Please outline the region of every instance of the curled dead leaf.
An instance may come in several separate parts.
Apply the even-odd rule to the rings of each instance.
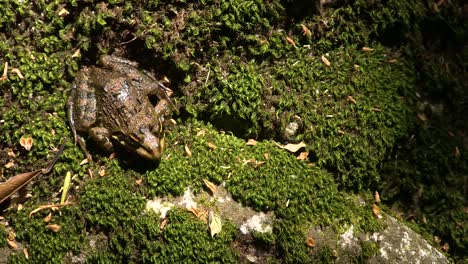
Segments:
[[[16,164],[12,161],[8,162],[8,163],[3,166],[8,169],[14,166]]]
[[[307,146],[304,142],[299,142],[301,143],[293,144],[291,143],[284,146],[282,146],[276,143],[275,144],[281,148],[285,149],[293,153],[297,152],[300,149]]]
[[[60,231],[61,230],[61,226],[56,224],[50,224],[45,227],[50,230],[51,230],[51,231],[56,233]]]
[[[222,223],[221,219],[219,215],[212,211],[210,211],[208,217],[209,227],[211,236],[214,237],[214,235],[215,235],[221,232],[222,227]]]
[[[205,130],[207,129],[203,129],[199,131],[198,131],[196,135],[197,137],[205,135],[207,131]]]
[[[13,232],[9,232],[8,235],[8,240],[12,241],[15,240],[16,236],[17,235]]]
[[[374,195],[374,199],[375,203],[380,203],[381,202],[379,192],[377,191],[375,191]]]
[[[322,54],[321,58],[323,62],[326,66],[331,66],[331,64],[329,60],[323,55]]]
[[[287,42],[295,47],[296,47],[296,45],[293,39],[289,37],[286,37]]]
[[[4,65],[3,73],[1,77],[0,76],[0,81],[6,80],[8,76],[8,62],[5,62]]]
[[[60,16],[63,17],[69,14],[69,11],[67,9],[63,8],[58,12],[59,17]]]
[[[30,137],[21,137],[20,140],[20,145],[26,149],[28,151],[30,151],[32,147],[33,143],[33,139]]]
[[[264,153],[263,156],[265,159],[265,160],[269,160],[269,153]]]
[[[7,156],[14,158],[16,157],[16,156],[15,152],[11,149],[7,149]]]
[[[79,49],[75,50],[75,51],[72,55],[71,57],[73,58],[80,57],[81,53],[80,49]]]
[[[374,216],[375,216],[380,219],[381,217],[382,219],[381,211],[379,207],[375,204],[372,205],[372,209]]]
[[[160,230],[163,230],[168,223],[170,221],[166,218],[165,218],[161,221],[160,226]]]
[[[137,185],[141,185],[143,181],[140,177],[139,179],[135,180],[135,182]]]
[[[101,167],[98,172],[99,176],[104,177],[106,175],[106,171],[104,167]]]
[[[373,51],[374,49],[367,47],[362,47],[362,51],[367,52]]]
[[[8,246],[14,250],[17,250],[18,248],[18,246],[15,241],[13,241],[7,240],[7,242]]]
[[[210,142],[208,142],[207,145],[210,149],[214,150],[218,147],[216,145]]]
[[[89,161],[88,159],[85,159],[81,161],[79,165],[81,166],[86,164],[90,162]]]
[[[311,247],[315,247],[316,244],[314,239],[311,237],[307,237],[306,242],[307,246]]]
[[[380,112],[383,111],[379,108],[373,107],[372,106],[371,111],[378,112]]]
[[[24,79],[24,77],[20,70],[18,68],[14,68],[10,71],[16,74],[20,79]]]
[[[303,35],[308,37],[309,39],[312,35],[312,34],[310,30],[303,24],[301,24],[302,31]]]
[[[255,146],[257,143],[257,141],[253,139],[248,139],[248,142],[247,140],[246,145],[251,146]]]
[[[46,223],[49,223],[51,221],[52,215],[50,212],[44,219],[45,224]]]
[[[25,259],[29,260],[27,259],[29,259],[29,255],[28,251],[26,247],[23,248],[23,253],[25,257]]]
[[[210,188],[210,190],[212,194],[216,193],[217,189],[216,185],[208,180],[207,179],[203,179],[203,181],[205,185],[209,190]]]
[[[307,158],[309,154],[309,152],[301,152],[297,158],[297,160],[303,160],[307,159]]]
[[[353,103],[351,104],[356,104],[356,101],[350,94],[347,98],[349,102]]]
[[[192,153],[189,147],[187,146],[189,145],[184,145],[184,147],[185,153],[187,157],[192,157]]]

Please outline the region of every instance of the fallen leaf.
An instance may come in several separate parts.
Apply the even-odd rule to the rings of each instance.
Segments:
[[[356,101],[350,94],[347,98],[349,102],[353,103],[351,104],[356,104]]]
[[[297,152],[300,149],[307,146],[304,142],[302,142],[295,144],[291,144],[291,143],[284,146],[278,145],[280,144],[274,143],[276,144],[281,148],[285,149],[293,153]]]
[[[46,226],[47,228],[48,229],[56,233],[60,231],[61,230],[61,226],[56,224],[50,224]]]
[[[377,191],[375,191],[374,196],[374,200],[376,203],[380,203],[381,202],[379,192]]]
[[[442,251],[447,252],[449,251],[449,245],[446,241],[446,243],[443,243],[445,244],[441,247]]]
[[[301,152],[297,158],[297,160],[303,160],[307,159],[309,152]]]
[[[171,118],[171,119],[168,120],[172,123],[170,124],[176,125],[177,124],[176,120],[175,120]]]
[[[105,168],[103,168],[103,167],[99,169],[98,174],[102,177],[104,177],[106,175],[106,171]]]
[[[379,108],[373,107],[372,106],[371,111],[377,112],[381,112],[381,109]]]
[[[8,169],[14,166],[16,164],[12,161],[8,162],[8,163],[3,166]]]
[[[314,239],[311,237],[307,237],[306,242],[307,246],[311,247],[315,247],[316,244]]]
[[[44,219],[44,222],[47,223],[51,221],[52,215],[50,212]]]
[[[141,185],[143,181],[140,177],[139,179],[135,180],[135,182],[137,185]]]
[[[417,117],[420,121],[425,122],[428,120],[427,116],[423,113],[419,113],[418,112]]]
[[[295,48],[296,46],[296,45],[293,39],[289,37],[286,37],[287,42],[294,46]]]
[[[85,159],[81,161],[79,165],[81,166],[86,164],[90,162],[89,161],[88,159]]]
[[[302,31],[303,35],[309,37],[309,39],[312,35],[311,31],[303,24],[301,24]]]
[[[209,148],[213,150],[217,148],[218,147],[214,144],[210,142],[207,143],[207,144]]]
[[[210,190],[212,194],[216,193],[217,188],[215,184],[206,179],[203,179],[203,181],[205,185],[209,190],[210,188]]]
[[[11,149],[8,149],[7,154],[9,157],[15,158],[16,156],[15,152]]]
[[[7,240],[7,242],[11,249],[12,248],[13,250],[17,250],[18,247],[15,241],[13,241]]]
[[[21,211],[24,207],[24,205],[20,203],[20,204],[17,205],[17,211]]]
[[[220,216],[212,211],[210,211],[209,214],[208,219],[209,223],[210,233],[212,237],[217,234],[221,232],[222,226],[222,224]]]
[[[59,16],[63,17],[69,14],[69,11],[64,8],[62,8],[58,13]]]
[[[362,47],[362,51],[367,52],[375,50],[374,49],[367,47]]]
[[[33,143],[33,139],[30,137],[21,137],[20,140],[20,145],[24,147],[27,151],[30,151],[32,147]]]
[[[269,153],[264,153],[263,155],[265,159],[265,160],[269,160]]]
[[[382,219],[382,215],[379,213],[381,212],[379,207],[375,204],[372,205],[372,209],[374,216],[375,216],[380,219],[381,217]]]
[[[160,230],[163,230],[168,223],[170,221],[166,218],[162,220],[160,224]]]
[[[29,259],[29,255],[28,251],[26,247],[23,248],[23,253],[26,259],[28,260]]]
[[[0,77],[0,81],[6,80],[8,76],[8,62],[5,62],[4,64],[4,68],[2,76]]]
[[[196,135],[197,137],[205,135],[207,131],[205,130],[207,129],[203,129],[199,131],[198,131]]]
[[[15,240],[16,236],[17,235],[13,232],[9,232],[8,235],[8,240],[12,241]]]
[[[391,59],[387,62],[391,63],[395,63],[399,61],[396,59]]]
[[[257,143],[257,141],[253,139],[248,139],[248,142],[247,140],[246,145],[251,146],[255,146]]]
[[[21,72],[18,68],[14,68],[10,71],[12,72],[16,74],[17,74],[17,75],[20,79],[24,79],[24,77]]]
[[[184,147],[185,153],[187,157],[192,157],[192,153],[188,146],[189,145],[184,145]]]
[[[331,64],[329,60],[323,55],[322,54],[321,58],[323,62],[326,66],[331,66]]]
[[[79,49],[75,50],[75,51],[72,55],[71,57],[73,58],[78,57],[82,54],[81,53],[80,49]]]

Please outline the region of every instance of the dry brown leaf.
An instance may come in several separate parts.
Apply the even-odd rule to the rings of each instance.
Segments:
[[[311,237],[307,237],[306,242],[307,246],[311,247],[315,247],[316,244],[314,239]]]
[[[336,132],[342,135],[346,134],[346,132],[342,130],[339,130]]]
[[[143,181],[140,177],[139,179],[135,180],[135,182],[137,185],[141,185]]]
[[[197,137],[205,135],[207,131],[206,129],[201,129],[203,130],[198,131],[196,135]]]
[[[81,161],[79,165],[81,166],[86,164],[90,162],[89,161],[88,159],[85,159]]]
[[[56,204],[44,205],[39,207],[35,209],[29,213],[29,217],[30,217],[34,214],[42,210],[47,209],[58,209],[65,206],[72,204],[73,203],[71,203],[67,201],[68,202],[66,202],[62,204]]]
[[[30,151],[32,147],[33,143],[33,139],[30,137],[21,137],[20,140],[20,145],[26,149],[28,151]]]
[[[110,154],[109,159],[110,160],[112,160],[116,158],[116,153],[114,152]],[[86,161],[88,161],[87,158]]]
[[[16,164],[12,161],[8,162],[8,163],[3,166],[8,169],[14,166]]]
[[[461,156],[460,150],[459,150],[458,146],[456,146],[454,152],[454,156],[458,158]]]
[[[209,190],[210,188],[211,193],[214,194],[215,194],[217,190],[217,186],[213,183],[206,179],[203,179],[203,181],[205,185]]]
[[[374,200],[376,203],[380,203],[381,202],[379,192],[377,191],[375,191],[374,196]]]
[[[391,59],[387,62],[391,63],[395,63],[399,61],[396,59]]]
[[[417,117],[420,121],[425,122],[428,120],[427,116],[423,113],[419,113],[418,112]]]
[[[278,144],[277,145],[282,148],[288,150],[290,152],[294,153],[298,151],[300,149],[307,146],[304,142],[299,142],[301,143],[293,144],[291,143],[284,146],[282,146]]]
[[[321,58],[323,62],[326,66],[331,66],[331,64],[329,60],[323,55],[322,54]]]
[[[2,76],[0,77],[0,81],[6,80],[8,77],[8,62],[5,62],[4,64],[4,68]]]
[[[17,211],[21,211],[24,207],[24,205],[20,203],[20,204],[17,205]]]
[[[49,223],[51,221],[52,215],[50,212],[44,219],[45,224],[46,223]]]
[[[371,111],[378,112],[380,112],[383,111],[379,108],[373,107],[372,106]]]
[[[217,234],[221,232],[222,227],[222,223],[221,219],[219,215],[212,211],[210,211],[209,214],[208,219],[209,223],[210,233],[212,237]]]
[[[16,156],[15,152],[11,149],[7,149],[7,155],[10,157],[15,158]]]
[[[106,171],[105,168],[103,168],[103,167],[99,169],[98,174],[102,177],[104,177],[106,175]]]
[[[247,140],[246,145],[251,146],[255,146],[257,143],[257,141],[253,139],[248,139],[248,142]]]
[[[350,94],[347,98],[349,102],[353,103],[351,104],[356,104],[356,101]]]
[[[10,71],[12,72],[16,74],[17,74],[17,75],[20,79],[24,79],[24,77],[21,72],[18,68],[14,68]]]
[[[7,240],[7,244],[10,245],[8,246],[14,250],[17,250],[18,248],[18,247],[15,241],[13,241]]]
[[[307,158],[309,154],[309,152],[301,152],[297,158],[299,160],[303,160],[307,159]]]
[[[374,216],[375,216],[380,219],[381,217],[382,219],[381,211],[379,207],[375,204],[372,205],[372,209]]]
[[[28,251],[26,247],[23,248],[23,253],[26,259],[28,260],[29,259],[29,255]]]
[[[189,147],[187,146],[189,145],[184,145],[184,147],[185,153],[187,157],[192,157],[192,153]]]
[[[362,47],[362,51],[367,52],[375,50],[374,49],[367,47]]]
[[[216,145],[210,142],[207,143],[207,144],[210,149],[214,150],[218,147]]]
[[[303,35],[309,37],[309,39],[312,35],[311,31],[303,24],[301,24],[302,31]]]
[[[63,17],[69,14],[69,11],[64,8],[62,8],[58,13],[59,16]]]
[[[449,245],[447,242],[445,243],[444,244],[441,248],[442,251],[447,252],[449,251]]]
[[[17,235],[13,232],[9,232],[8,235],[8,240],[12,241],[15,240],[16,236]]]
[[[199,214],[199,210],[196,208],[192,206],[188,208],[187,209],[187,210],[194,214],[197,218]]]
[[[71,57],[73,58],[78,57],[82,54],[81,53],[80,49],[79,49],[75,50],[75,51],[72,55]]]
[[[296,45],[293,39],[289,37],[286,37],[287,42],[295,47],[296,47]]]
[[[61,230],[61,226],[56,224],[50,224],[46,226],[46,228],[56,233],[60,231]]]
[[[176,120],[175,120],[171,118],[171,119],[168,120],[170,121],[172,125],[177,125],[177,124]]]
[[[160,224],[160,230],[163,230],[168,223],[170,221],[166,218],[162,220]]]

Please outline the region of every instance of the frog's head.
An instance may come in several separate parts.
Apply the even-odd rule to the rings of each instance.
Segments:
[[[161,157],[165,147],[164,142],[164,137],[160,138],[159,135],[161,135],[160,131],[155,131],[158,129],[151,129],[148,127],[143,127],[139,129],[138,134],[132,133],[126,137],[122,134],[114,135],[114,138],[118,140],[121,145],[131,152],[138,154],[141,157],[147,160],[154,161],[159,161]]]

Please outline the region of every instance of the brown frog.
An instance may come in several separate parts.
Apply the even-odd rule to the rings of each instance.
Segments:
[[[75,141],[87,155],[88,159],[91,158],[86,149],[85,142],[81,135],[87,135],[99,146],[106,151],[113,151],[117,144],[130,152],[134,153],[147,160],[158,161],[164,149],[164,137],[162,124],[164,117],[169,111],[169,107],[172,103],[170,96],[173,92],[163,85],[148,73],[137,69],[138,64],[134,62],[118,57],[106,55],[100,58],[100,67],[93,66],[83,68],[76,76],[67,104],[68,118],[71,125]],[[150,96],[156,96],[160,100],[154,107],[150,100]]]

